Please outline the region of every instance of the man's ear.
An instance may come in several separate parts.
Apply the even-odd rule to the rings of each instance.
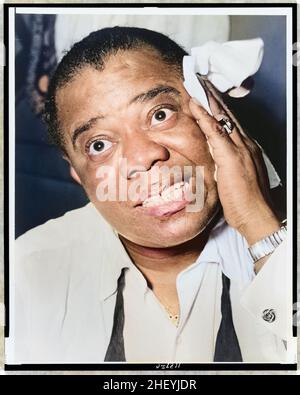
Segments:
[[[63,156],[63,160],[64,159],[68,162],[70,170],[70,174],[73,179],[80,185],[82,185],[80,178],[77,173],[73,166],[72,165],[67,155],[64,154]]]
[[[73,166],[70,165],[70,174],[73,179],[79,184],[82,185],[81,181],[77,173],[73,167]]]

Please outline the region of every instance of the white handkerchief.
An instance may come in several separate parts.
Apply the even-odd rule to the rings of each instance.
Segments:
[[[192,48],[190,57],[194,60],[193,65],[194,73],[198,73],[205,76],[220,92],[224,92],[234,87],[240,87],[244,80],[253,75],[258,71],[262,61],[264,50],[264,44],[262,38],[248,40],[232,41],[221,43],[210,41],[201,46]]]
[[[191,97],[196,98],[202,105],[210,115],[213,115],[210,108],[206,93],[204,89],[200,83],[196,75],[195,70],[195,59],[191,56],[184,56],[183,61],[184,84],[185,88]]]
[[[239,91],[241,97],[250,92],[244,89],[236,90],[242,85],[243,81],[257,72],[262,62],[264,44],[261,38],[256,39],[235,41],[220,43],[210,41],[199,47],[192,48],[190,56],[184,56],[183,61],[183,66],[184,86],[191,97],[197,99],[211,116],[213,115],[209,105],[208,99],[205,91],[198,79],[196,73],[204,75],[221,93],[233,88],[235,89],[235,97],[237,97]],[[260,146],[269,177],[270,188],[274,188],[281,184],[280,178],[270,160]]]

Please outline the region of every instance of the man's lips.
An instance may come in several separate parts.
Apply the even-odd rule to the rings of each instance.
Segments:
[[[169,216],[176,213],[180,211],[187,206],[190,202],[186,200],[183,200],[179,201],[167,202],[158,206],[148,207],[139,206],[138,208],[146,215],[158,217]]]
[[[148,191],[143,193],[143,199],[138,199],[138,200],[134,205],[134,207],[142,206],[145,201],[152,198],[156,196],[161,196],[162,192],[167,188],[167,186],[161,185],[159,187],[156,185],[153,186],[149,185],[148,187]],[[174,181],[168,185],[171,187],[173,186],[175,182]],[[153,190],[154,188],[154,192]]]
[[[191,191],[191,185],[186,182],[180,181],[163,190],[161,194],[157,194],[146,199],[140,204],[136,207],[143,213],[147,215],[154,216],[167,216],[175,213],[182,210],[186,206],[191,202],[187,198],[187,193]]]
[[[178,189],[182,187],[187,190],[189,187],[189,181],[184,181],[180,180],[176,181],[175,180],[167,185],[161,185],[159,188],[155,186],[154,191],[150,189],[154,186],[149,186],[149,192],[145,193],[146,197],[137,200],[133,207],[145,206],[152,206],[151,202],[157,202],[157,204],[161,203],[165,203],[166,201],[175,200],[170,198],[170,192],[174,197],[174,193],[179,192]],[[177,193],[177,200],[181,200],[180,197],[181,195]],[[164,200],[163,202],[159,202],[158,200]]]

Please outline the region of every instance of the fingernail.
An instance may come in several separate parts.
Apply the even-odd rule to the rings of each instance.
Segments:
[[[191,100],[197,105],[201,107],[202,107],[201,103],[195,98],[193,97]]]

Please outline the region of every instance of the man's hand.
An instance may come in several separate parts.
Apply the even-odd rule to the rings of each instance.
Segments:
[[[216,166],[216,171],[215,175],[220,201],[223,208],[225,218],[228,224],[240,232],[246,239],[249,245],[253,244],[257,241],[276,231],[280,228],[280,223],[267,202],[269,186],[266,169],[263,160],[261,151],[258,145],[249,138],[241,134],[236,124],[231,134],[227,133],[214,117],[210,116],[202,106],[191,99],[190,104],[190,109],[199,126],[200,130],[206,135],[208,145]],[[217,118],[216,105],[211,109]]]

